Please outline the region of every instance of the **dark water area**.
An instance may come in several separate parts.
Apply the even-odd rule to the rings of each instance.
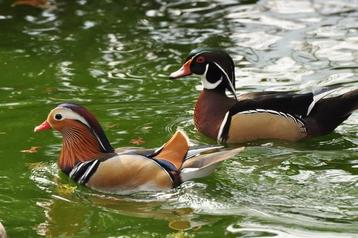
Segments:
[[[84,0],[70,1],[56,0],[48,10],[24,6],[11,7],[12,1],[0,1],[0,220],[6,227],[9,237],[262,237],[314,238],[321,237],[358,237],[358,113],[354,114],[332,133],[326,136],[298,142],[266,141],[246,144],[246,150],[235,158],[222,164],[214,174],[202,179],[185,183],[178,188],[160,193],[139,193],[127,196],[102,194],[75,184],[59,171],[56,163],[61,145],[60,136],[54,132],[33,134],[33,128],[45,119],[50,109],[62,102],[70,101],[79,103],[90,109],[99,119],[114,147],[132,146],[131,140],[141,138],[144,142],[141,147],[159,147],[178,128],[186,131],[194,144],[212,144],[217,143],[196,132],[192,119],[194,104],[201,88],[200,81],[194,77],[175,82],[168,80],[168,75],[179,67],[191,49],[205,46],[225,48],[235,60],[238,93],[271,90],[285,91],[291,90],[304,92],[326,86],[341,85],[343,93],[358,87],[358,2],[353,0],[317,1],[294,0],[236,1],[232,0],[200,1],[179,0],[175,1],[90,1]],[[39,147],[36,153],[21,152],[32,147]]]

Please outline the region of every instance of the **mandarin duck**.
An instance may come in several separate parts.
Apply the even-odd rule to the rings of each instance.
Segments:
[[[189,141],[185,133],[179,130],[173,135],[171,139],[158,149],[125,148],[113,149],[101,126],[93,114],[83,107],[73,103],[64,103],[51,110],[46,120],[35,128],[35,132],[53,128],[62,134],[63,142],[58,164],[61,170],[76,182],[101,192],[122,193],[141,191],[163,190],[175,187],[188,180],[205,176],[211,173],[219,163],[234,156],[240,152],[243,148],[238,148],[230,150],[219,150],[223,147],[213,146],[189,146]]]
[[[249,93],[237,96],[235,85],[235,68],[233,60],[225,50],[209,48],[199,48],[190,52],[185,62],[180,69],[170,74],[170,79],[176,79],[195,74],[201,78],[203,88],[197,101],[194,112],[194,123],[198,131],[222,143],[240,143],[263,139],[279,139],[291,141],[295,141],[305,138],[323,135],[331,132],[352,114],[354,110],[358,109],[358,89],[333,97],[326,97],[335,89],[322,89],[316,92],[305,93],[277,92],[272,91]],[[226,90],[232,93],[234,97],[227,96]]]

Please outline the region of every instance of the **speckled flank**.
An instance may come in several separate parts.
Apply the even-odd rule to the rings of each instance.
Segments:
[[[304,127],[303,123],[291,116],[286,116],[276,113],[278,114],[262,111],[263,112],[254,111],[249,113],[239,113],[231,117],[230,128],[228,132],[228,143],[239,143],[259,139],[265,139],[269,138],[289,140],[292,141],[296,141],[306,136],[306,131]]]

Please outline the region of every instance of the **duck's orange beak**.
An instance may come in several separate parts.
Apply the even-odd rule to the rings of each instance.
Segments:
[[[50,129],[52,129],[51,125],[47,122],[47,120],[44,121],[44,122],[34,128],[34,132],[42,131]]]
[[[188,76],[192,74],[190,67],[192,60],[193,59],[191,59],[186,62],[185,63],[180,69],[170,74],[169,78],[172,79],[177,79],[183,77]]]

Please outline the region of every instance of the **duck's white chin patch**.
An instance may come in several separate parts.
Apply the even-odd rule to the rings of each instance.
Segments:
[[[209,67],[209,64],[207,64],[206,67],[205,72],[201,75],[200,76],[203,86],[206,89],[214,89],[220,85],[220,84],[223,80],[222,76],[219,80],[214,83],[209,82],[206,77]]]

